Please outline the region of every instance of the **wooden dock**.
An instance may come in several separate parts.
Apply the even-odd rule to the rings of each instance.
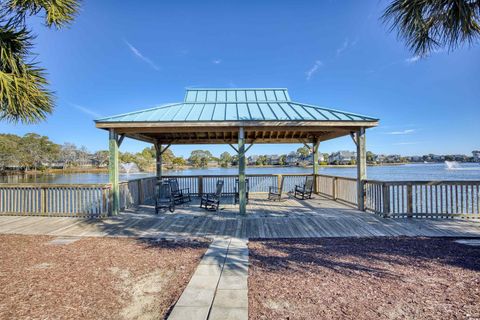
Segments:
[[[188,204],[177,207],[174,213],[166,212],[155,216],[153,206],[146,205],[126,210],[117,216],[101,219],[92,219],[57,217],[38,217],[0,216],[0,233],[9,234],[37,234],[61,236],[167,237],[232,236],[243,238],[341,237],[405,236],[452,237],[480,237],[480,223],[471,220],[449,219],[413,219],[405,218],[399,219],[383,218],[371,213],[364,212],[317,195],[311,200],[297,200],[289,197],[279,202],[268,201],[261,195],[256,195],[248,204],[248,213],[245,217],[238,214],[238,206],[234,206],[228,198],[219,212],[208,212],[199,208],[195,200]]]

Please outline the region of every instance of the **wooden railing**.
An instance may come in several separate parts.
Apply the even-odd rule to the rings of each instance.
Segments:
[[[382,181],[368,180],[365,182],[366,202],[366,209],[387,217],[442,217],[449,218],[454,217],[471,218],[480,219],[480,181],[394,181],[388,182]]]
[[[178,180],[180,188],[189,188],[192,195],[197,196],[204,193],[210,193],[215,192],[215,187],[218,180],[224,180],[223,194],[234,194],[238,175],[223,175],[189,176],[164,176],[164,178],[175,178]],[[296,184],[300,185],[304,183],[306,174],[288,174],[284,175],[268,174],[264,175],[258,174],[250,174],[245,177],[249,180],[249,190],[253,193],[267,193],[270,186],[277,187],[279,186],[283,177],[284,181],[283,192],[288,192],[293,190]]]
[[[9,215],[44,216],[92,217],[107,216],[111,210],[111,187],[107,184],[86,184],[78,185],[56,184],[0,184],[0,214]]]
[[[150,177],[144,178],[131,180],[119,183],[120,201],[120,208],[121,210],[150,202],[154,199],[156,181],[156,177]]]
[[[366,210],[387,217],[447,217],[480,218],[480,181],[386,181],[367,180],[363,182]],[[112,189],[110,184],[91,184],[71,185],[49,184],[0,184],[0,214],[17,215],[85,217],[98,217],[110,215],[112,207]],[[315,175],[315,193],[352,206],[357,206],[357,181],[353,178],[324,175]],[[119,183],[121,210],[139,205],[151,203],[155,195],[156,177],[148,177]],[[206,193],[214,192],[217,180],[224,180],[224,194],[233,194],[235,191],[237,175],[211,175],[207,176],[164,176],[164,178],[177,178],[180,188],[189,188],[191,195],[196,196]],[[283,193],[294,191],[295,185],[303,185],[307,174],[264,175],[253,174],[247,175],[251,193],[267,193],[270,186],[278,187],[283,179]]]
[[[357,183],[356,179],[347,177],[324,175],[317,175],[316,183],[317,185],[317,193],[321,195],[325,196],[333,200],[345,203],[350,205],[357,206]]]

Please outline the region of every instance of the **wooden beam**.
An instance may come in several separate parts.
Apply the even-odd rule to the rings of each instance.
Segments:
[[[367,178],[366,165],[366,143],[365,130],[366,129],[362,128],[357,131],[356,135],[357,155],[357,197],[358,209],[365,212],[365,183],[364,183]]]
[[[117,143],[118,143],[118,147],[120,147],[125,137],[125,134],[120,134],[122,135],[119,135]]]
[[[239,151],[239,150],[232,145],[234,144],[229,144],[230,147],[235,150],[238,155]]]
[[[114,129],[110,129],[109,132],[109,181],[112,186],[112,215],[116,215],[120,212],[119,189],[119,152],[118,135]]]
[[[355,145],[357,145],[357,141],[356,134],[355,132],[350,132],[351,139],[352,139]]]
[[[331,127],[358,128],[366,128],[378,126],[378,121],[357,121],[339,120],[337,121],[218,121],[210,122],[212,121],[178,122],[179,121],[171,122],[97,122],[95,127],[104,129],[115,128],[120,128],[125,129],[129,128],[140,129],[144,132],[147,130],[168,131],[169,129],[180,130],[187,130],[185,129],[196,130],[193,128],[208,128],[209,130],[216,130],[220,131],[225,129],[229,130],[238,129],[240,127],[248,128],[248,130],[265,130],[265,128],[275,128],[276,131],[280,127],[288,127],[300,129],[305,128]]]
[[[162,178],[162,162],[163,160],[162,158],[163,152],[167,149],[163,150],[162,149],[162,145],[159,143],[155,143],[156,155],[156,172],[157,182],[160,182]]]
[[[314,192],[316,193],[318,192],[317,185],[317,177],[319,169],[319,153],[320,141],[317,140],[319,139],[314,139],[313,146],[312,145],[313,155],[313,164],[314,184]]]
[[[238,142],[239,172],[239,208],[240,214],[245,215],[246,213],[246,189],[245,166],[245,131],[243,127],[240,127],[239,130]]]

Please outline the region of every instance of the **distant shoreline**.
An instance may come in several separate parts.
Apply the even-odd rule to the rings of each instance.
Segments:
[[[17,170],[0,171],[0,176],[23,175],[61,174],[81,174],[85,173],[100,174],[108,174],[108,166],[103,168],[80,168],[58,169],[34,170],[27,171]],[[169,171],[196,170],[221,169],[238,168],[238,166],[232,166],[224,167],[218,166],[196,167],[185,165],[187,166],[180,166],[176,167],[168,166],[163,166],[163,169]],[[441,164],[444,162],[431,162],[427,163],[419,162],[406,162],[404,163],[393,163],[367,164],[368,167],[392,167],[410,164],[428,165],[431,164]],[[290,166],[286,165],[282,166],[278,165],[256,165],[248,166],[247,164],[247,168],[300,168],[313,168],[313,165],[303,166]],[[356,168],[356,165],[320,165],[319,168]],[[140,173],[155,173],[155,170],[144,170]],[[461,162],[464,163],[474,163],[472,162]]]
[[[1,171],[0,174],[5,176],[12,175],[31,175],[54,174],[67,174],[90,173],[98,174],[101,173],[108,173],[108,167],[103,168],[80,168],[58,169],[34,170],[22,171],[24,170],[13,170]],[[202,167],[184,166],[173,168],[170,166],[163,166],[163,170],[180,170],[203,169],[201,170],[210,169],[219,169],[237,168],[237,166],[232,166],[224,167],[218,166]],[[247,168],[313,168],[313,165],[303,166],[260,165],[254,165],[252,166],[247,166]],[[355,168],[357,165],[320,165],[319,168]],[[405,163],[390,163],[386,164],[367,164],[367,166],[397,166],[407,164]],[[141,171],[141,172],[148,173],[154,173],[154,170]]]

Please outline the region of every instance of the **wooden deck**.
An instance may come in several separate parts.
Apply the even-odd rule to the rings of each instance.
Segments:
[[[268,202],[263,196],[257,195],[247,206],[249,214],[245,216],[238,216],[238,207],[231,204],[224,204],[218,213],[206,211],[198,207],[198,202],[194,200],[189,204],[177,207],[174,213],[166,212],[156,216],[152,206],[143,206],[123,212],[117,216],[101,220],[75,218],[0,216],[0,233],[9,234],[41,234],[59,236],[118,236],[141,237],[163,237],[232,236],[243,238],[280,238],[303,237],[360,237],[383,236],[422,236],[445,237],[480,237],[480,223],[466,220],[436,219],[402,219],[382,218],[370,213],[366,213],[316,195],[314,199],[304,201],[288,198],[279,202]]]

